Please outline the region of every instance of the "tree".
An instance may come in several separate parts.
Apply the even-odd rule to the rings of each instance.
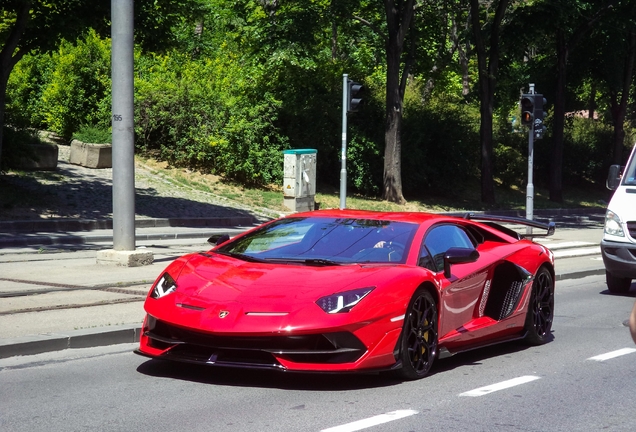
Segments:
[[[54,49],[62,38],[74,39],[84,30],[86,25],[90,24],[98,28],[104,28],[106,24],[107,12],[104,7],[87,0],[59,0],[55,1],[35,0],[10,0],[4,2],[0,12],[0,39],[2,46],[0,53],[0,163],[2,155],[3,132],[7,84],[10,74],[14,67],[23,57],[26,53],[48,51]]]
[[[28,53],[46,52],[56,49],[62,39],[73,41],[90,27],[94,28],[98,34],[107,35],[110,30],[109,22],[110,16],[110,2],[87,0],[3,0],[0,12],[0,164],[2,160],[2,145],[7,83],[14,66]],[[142,0],[136,2],[135,17],[138,43],[147,48],[158,50],[168,48],[176,43],[175,34],[171,31],[176,17],[200,15],[204,9],[204,0],[190,0],[186,1],[174,0]]]
[[[487,4],[495,9],[494,16],[489,26],[488,44],[484,41],[485,37],[482,27],[480,0],[470,0],[472,25],[478,62],[478,83],[480,102],[481,121],[480,126],[481,156],[481,201],[492,205],[495,201],[493,171],[493,115],[494,97],[499,65],[500,52],[499,47],[501,26],[510,0],[502,0]]]
[[[550,200],[556,202],[563,202],[563,184],[562,186],[565,111],[568,60],[571,51],[577,47],[583,37],[604,14],[613,7],[616,0],[591,2],[574,2],[565,0],[557,2],[551,1],[547,3],[546,16],[552,16],[555,20],[556,64],[556,86],[553,121],[553,132],[552,136],[553,142],[550,175]]]
[[[627,117],[628,103],[634,77],[636,57],[636,3],[629,2],[617,5],[615,9],[600,26],[595,26],[590,38],[590,44],[596,44],[598,56],[595,56],[593,64],[594,76],[598,81],[606,86],[609,100],[609,110],[611,115],[614,131],[610,150],[613,164],[622,164],[625,135],[624,123]]]
[[[387,27],[388,31],[386,45],[387,75],[386,80],[386,111],[385,144],[383,187],[383,199],[401,204],[405,203],[402,188],[401,165],[401,134],[404,94],[411,61],[404,62],[403,70],[400,72],[401,58],[407,33],[411,26],[414,13],[414,0],[385,0]]]

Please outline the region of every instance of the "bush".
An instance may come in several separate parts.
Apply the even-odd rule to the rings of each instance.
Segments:
[[[89,30],[86,36],[75,43],[63,41],[58,51],[51,56],[51,71],[48,82],[42,93],[42,111],[44,122],[48,129],[56,132],[68,139],[84,124],[96,125],[106,127],[110,126],[111,100],[110,59],[110,41],[101,39],[93,30]]]
[[[425,107],[406,106],[403,126],[402,143],[402,171],[404,192],[419,197],[429,194],[438,194],[457,193],[467,181],[479,176],[480,159],[479,128],[479,109],[463,103],[456,103],[443,97],[434,96]]]
[[[30,127],[37,128],[45,127],[44,113],[45,109],[42,99],[42,94],[49,82],[52,69],[51,56],[47,54],[34,55],[24,55],[21,61],[17,63],[11,73],[7,84],[5,122],[13,127],[20,128]]]
[[[73,134],[73,139],[75,139],[85,143],[111,143],[112,139],[112,132],[108,129],[102,127],[98,127],[86,125],[80,127],[79,131]]]
[[[287,147],[285,138],[277,130],[275,123],[280,103],[269,94],[262,91],[261,80],[268,81],[258,70],[251,70],[226,53],[218,58],[207,60],[193,60],[176,52],[165,56],[147,57],[140,62],[136,92],[136,122],[137,146],[142,151],[156,156],[176,166],[186,166],[222,175],[246,184],[261,185],[272,183],[282,184],[282,150]]]
[[[34,151],[28,144],[35,144],[44,142],[40,138],[36,131],[32,129],[23,128],[3,127],[3,148],[1,169],[4,170],[11,168],[19,167],[23,159],[37,160],[37,157]]]
[[[611,153],[610,148],[613,141],[613,130],[611,126],[593,119],[575,117],[566,119],[566,125],[564,137],[563,176],[565,181],[575,181],[582,179],[603,185],[607,174],[607,168],[611,162]]]

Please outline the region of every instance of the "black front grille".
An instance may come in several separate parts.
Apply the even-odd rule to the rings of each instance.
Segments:
[[[349,332],[341,332],[288,336],[222,336],[205,333],[175,326],[165,322],[149,317],[146,335],[150,340],[149,344],[153,347],[160,349],[172,347],[164,356],[178,360],[241,367],[266,367],[281,368],[277,358],[282,358],[298,363],[320,363],[333,364],[353,362],[366,352],[366,348],[359,339]]]
[[[626,222],[627,227],[630,237],[636,239],[636,221],[628,221],[630,222]]]

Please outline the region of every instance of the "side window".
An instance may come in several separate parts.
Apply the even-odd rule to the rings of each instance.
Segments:
[[[444,265],[443,261],[445,252],[452,247],[469,248],[474,248],[474,245],[467,233],[460,227],[455,225],[448,224],[437,226],[433,228],[426,234],[420,254],[419,265],[434,271],[439,271],[443,270]]]

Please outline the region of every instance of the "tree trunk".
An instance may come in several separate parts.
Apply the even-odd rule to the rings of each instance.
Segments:
[[[552,146],[552,156],[550,174],[550,200],[559,203],[563,202],[562,179],[562,174],[563,152],[565,105],[566,79],[568,51],[568,47],[562,30],[558,29],[556,38],[557,44],[557,83],[555,95]]]
[[[400,78],[399,74],[400,64],[400,56],[396,47],[387,47],[387,69],[386,102],[385,147],[384,165],[383,186],[383,199],[393,202],[401,204],[405,203],[402,190],[401,163],[401,132],[403,100],[400,94]]]
[[[629,33],[628,38],[628,51],[625,60],[625,66],[623,78],[623,87],[621,93],[620,102],[616,94],[612,95],[611,108],[612,118],[614,126],[612,159],[614,164],[623,164],[623,151],[625,134],[624,127],[630,90],[633,78],[634,69],[634,65],[636,57],[636,31],[632,29]]]
[[[481,201],[488,204],[495,204],[493,164],[493,117],[494,95],[498,71],[499,51],[499,34],[501,23],[507,7],[509,0],[500,0],[491,26],[489,47],[487,51],[482,35],[479,14],[480,8],[478,0],[471,0],[471,16],[478,61],[478,71],[481,119],[480,124],[481,159]]]
[[[554,109],[552,153],[552,157],[550,173],[550,200],[559,203],[563,203],[562,171],[564,142],[564,124],[567,66],[569,52],[576,47],[582,38],[603,15],[613,8],[615,0],[610,0],[605,3],[590,19],[581,23],[567,40],[563,29],[557,28],[556,32],[557,56],[557,84]]]
[[[388,36],[386,44],[387,67],[386,98],[385,149],[383,185],[383,199],[403,205],[406,201],[403,194],[401,171],[401,126],[402,122],[404,89],[409,68],[408,61],[400,78],[400,62],[406,34],[410,26],[414,12],[414,0],[407,0],[396,5],[396,0],[385,0]]]

